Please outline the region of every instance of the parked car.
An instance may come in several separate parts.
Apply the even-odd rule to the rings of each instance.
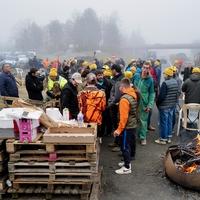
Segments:
[[[18,63],[23,64],[24,64],[28,63],[29,59],[26,55],[19,55],[17,56],[18,60]]]

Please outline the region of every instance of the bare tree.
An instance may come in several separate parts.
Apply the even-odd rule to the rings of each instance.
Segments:
[[[76,17],[74,23],[73,31],[72,32],[72,36],[74,44],[75,45],[77,50],[94,50],[99,48],[99,46],[101,38],[101,29],[100,22],[94,10],[90,8],[89,8],[85,10],[82,15]]]
[[[43,45],[43,33],[42,28],[37,25],[36,23],[32,22],[28,24],[21,29],[16,36],[15,41],[15,48],[17,49],[24,50],[24,51],[32,49],[37,50],[41,50]]]
[[[110,52],[119,53],[121,50],[121,42],[122,38],[121,35],[120,30],[117,23],[117,18],[112,16],[110,16],[108,20],[104,21],[103,25],[102,26],[103,39],[102,37],[103,45],[103,47],[102,47],[105,51]]]

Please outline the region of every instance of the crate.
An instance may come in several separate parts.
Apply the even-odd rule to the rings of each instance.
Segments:
[[[30,131],[38,127],[39,127],[39,120],[27,119],[19,119],[19,131]]]
[[[19,119],[19,137],[21,142],[28,141],[26,142],[31,142],[35,140],[37,136],[37,128],[39,125],[39,120],[25,119]]]
[[[90,124],[92,125],[86,125],[86,127],[80,127],[82,128],[74,127],[75,128],[69,127],[50,128],[45,132],[45,133],[43,137],[44,141],[44,143],[51,143],[56,144],[54,143],[61,144],[92,144],[96,142],[97,136],[97,129],[95,124]],[[88,126],[90,127],[87,127]]]

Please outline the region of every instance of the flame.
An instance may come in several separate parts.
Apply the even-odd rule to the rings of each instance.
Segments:
[[[190,167],[184,168],[184,172],[188,173],[192,173],[193,172],[197,169],[198,165],[197,166],[194,162]]]

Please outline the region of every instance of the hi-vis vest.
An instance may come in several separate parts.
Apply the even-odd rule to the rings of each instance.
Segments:
[[[48,82],[47,87],[48,91],[51,91],[53,89],[54,83],[57,83],[55,82],[59,83],[61,89],[63,89],[65,85],[67,82],[67,80],[61,76],[59,76],[58,80],[54,81],[49,78],[51,77],[48,77]]]

